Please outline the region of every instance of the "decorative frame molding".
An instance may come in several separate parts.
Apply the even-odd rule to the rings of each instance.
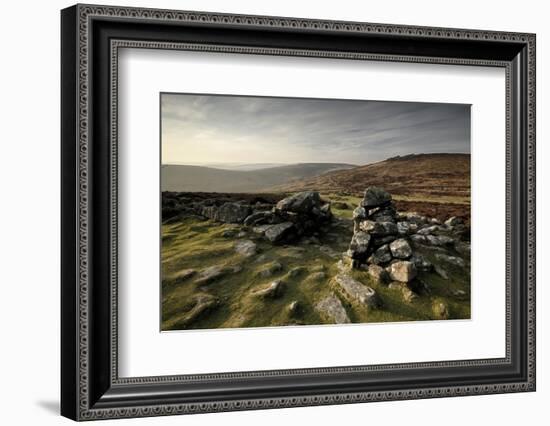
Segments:
[[[315,405],[528,391],[535,391],[535,36],[531,34],[301,19],[83,5],[77,5],[62,11],[62,158],[63,170],[62,199],[62,414],[76,420],[128,417]],[[442,362],[216,374],[207,375],[119,378],[117,364],[117,122],[118,49],[124,47],[205,51],[283,56],[306,56],[343,59],[492,66],[506,68],[506,159],[507,228],[506,291],[506,358]],[[291,379],[313,377],[326,384],[334,374],[350,376],[349,391],[327,392],[300,392],[290,389],[264,397],[220,396],[167,398],[162,389],[193,385],[208,393],[207,387],[219,387],[230,379],[250,380],[254,389],[269,387],[266,381],[279,378]],[[372,383],[363,387],[351,383],[361,374],[391,372],[396,376],[412,370],[438,370],[436,377],[451,369],[467,370],[477,368],[504,368],[512,379],[459,385],[450,384],[420,387],[398,385],[393,389],[379,389]],[[246,41],[246,30],[287,35],[282,44],[309,32],[326,36],[349,35],[349,50],[334,40],[335,49],[247,45],[243,42],[222,44],[200,39],[203,30],[211,27],[222,28]],[[127,23],[141,24],[143,31],[157,32],[167,30],[157,41],[134,38],[136,34],[124,28]],[[387,51],[387,41],[411,45],[424,43],[417,56]],[[446,42],[458,52],[467,52],[462,46],[479,49],[460,56],[429,55]],[[190,28],[190,41],[175,40],[167,27]],[[371,51],[355,51],[352,44],[356,37],[373,41]],[[100,246],[109,254],[103,259],[97,251]],[[99,177],[98,164],[109,179]],[[520,254],[517,265],[513,254]]]

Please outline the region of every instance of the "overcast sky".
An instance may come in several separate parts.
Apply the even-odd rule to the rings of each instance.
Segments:
[[[178,94],[161,94],[162,141],[162,164],[260,163],[339,162],[355,164],[367,164],[394,156],[415,153],[470,153],[470,105],[392,102],[253,97]]]

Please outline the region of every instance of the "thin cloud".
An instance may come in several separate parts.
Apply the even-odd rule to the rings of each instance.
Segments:
[[[162,163],[198,164],[203,163],[288,163],[311,162],[341,162],[357,164],[366,164],[397,155],[443,152],[470,153],[470,106],[461,104],[408,103],[400,102],[277,98],[181,94],[162,94],[161,101],[162,135]]]

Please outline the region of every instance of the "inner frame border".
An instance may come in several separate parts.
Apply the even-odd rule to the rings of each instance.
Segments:
[[[350,53],[286,49],[279,49],[196,44],[192,43],[153,42],[146,41],[112,39],[111,44],[111,142],[111,251],[111,345],[113,349],[111,355],[111,379],[113,384],[140,384],[165,383],[228,379],[238,379],[256,377],[291,376],[309,374],[320,374],[379,371],[420,367],[452,367],[479,366],[495,364],[509,364],[511,360],[511,278],[509,273],[508,260],[511,253],[510,238],[506,238],[505,329],[505,357],[480,359],[386,364],[274,370],[266,370],[218,373],[132,377],[119,378],[118,373],[118,251],[118,206],[118,80],[118,57],[120,49],[146,49],[238,54],[305,57],[351,60],[365,60],[383,62],[398,62],[496,67],[505,68],[506,100],[506,170],[508,171],[511,161],[511,136],[509,126],[511,82],[510,77],[511,72],[510,65],[504,61],[428,58],[420,58],[411,56]],[[507,235],[511,224],[510,212],[511,194],[511,183],[507,172],[506,181],[506,225]]]

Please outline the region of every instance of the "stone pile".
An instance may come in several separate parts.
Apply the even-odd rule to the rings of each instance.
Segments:
[[[176,196],[169,193],[163,194],[163,217],[184,216],[197,216],[224,223],[239,224],[252,227],[255,233],[262,235],[272,243],[280,243],[289,242],[305,235],[310,235],[332,220],[330,203],[323,201],[317,191],[304,191],[285,198],[275,204],[261,203],[250,204],[245,201],[226,201],[221,203],[217,200],[209,199],[203,201],[183,202]]]
[[[318,192],[312,191],[305,191],[293,195],[280,200],[271,210],[255,212],[248,216],[243,223],[249,226],[253,226],[254,232],[264,235],[271,243],[287,242],[305,235],[309,235],[319,230],[318,229],[332,220],[332,215],[329,203],[322,200]]]
[[[415,252],[414,248],[422,246],[428,249],[441,251],[436,257],[456,266],[465,266],[464,260],[456,256],[447,255],[447,249],[465,252],[469,251],[469,243],[464,239],[469,239],[469,230],[460,218],[452,217],[442,224],[436,219],[431,219],[413,212],[398,213],[389,193],[378,187],[368,187],[360,204],[353,212],[354,233],[344,258],[344,264],[352,268],[367,269],[371,278],[377,282],[387,284],[393,281],[394,287],[400,284],[408,285],[417,277],[419,271],[431,271],[434,267],[431,263]]]

